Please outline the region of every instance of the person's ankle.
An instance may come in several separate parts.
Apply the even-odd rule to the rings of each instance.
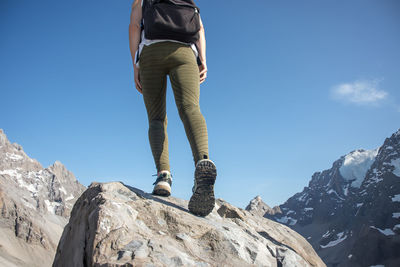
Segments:
[[[165,172],[168,172],[170,175],[170,171],[168,170],[162,170],[158,172],[157,175],[158,177],[161,173]]]

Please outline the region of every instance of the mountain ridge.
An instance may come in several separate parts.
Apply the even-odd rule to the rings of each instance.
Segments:
[[[384,140],[379,148],[372,150],[357,149],[341,157],[333,163],[331,168],[323,171],[314,172],[308,184],[302,191],[295,194],[279,206],[281,213],[264,213],[263,216],[285,224],[304,236],[313,246],[316,251],[328,266],[366,266],[380,264],[387,266],[394,264],[400,264],[400,258],[393,252],[400,248],[399,232],[400,226],[399,214],[400,210],[400,129]],[[365,251],[369,251],[368,256],[363,255]]]
[[[9,266],[50,266],[53,259],[58,241],[67,222],[74,203],[85,187],[78,182],[76,178],[61,162],[57,161],[45,168],[36,160],[29,157],[24,151],[21,145],[10,142],[2,129],[0,129],[0,243],[0,265]]]

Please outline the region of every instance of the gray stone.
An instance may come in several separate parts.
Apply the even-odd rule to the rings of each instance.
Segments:
[[[69,223],[65,228],[59,243],[53,265],[58,267],[69,266],[148,266],[152,265],[159,266],[290,266],[325,266],[307,241],[288,227],[268,219],[253,215],[246,211],[239,209],[220,199],[216,200],[216,208],[205,218],[192,215],[187,208],[188,201],[171,197],[157,197],[118,182],[92,183],[75,204]],[[133,193],[137,195],[128,201],[124,196]],[[128,216],[129,210],[136,210],[137,216]]]

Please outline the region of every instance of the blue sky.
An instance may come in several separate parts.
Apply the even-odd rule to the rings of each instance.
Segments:
[[[251,198],[260,195],[269,206],[279,205],[307,185],[314,172],[330,168],[334,160],[356,148],[374,149],[400,127],[400,2],[395,0],[289,1],[215,1],[197,0],[206,30],[208,78],[201,86],[200,106],[208,125],[210,157],[218,167],[216,195],[244,209]],[[147,137],[147,117],[141,94],[134,89],[133,72],[128,41],[128,26],[132,0],[104,1],[43,1],[1,0],[0,5],[0,126],[11,141],[21,144],[28,155],[37,159],[45,168],[58,159],[86,186],[92,181],[120,181],[150,192],[156,171]],[[173,196],[189,199],[193,180],[193,162],[189,144],[175,106],[172,92],[170,87],[167,94],[167,104],[170,159],[173,176]]]

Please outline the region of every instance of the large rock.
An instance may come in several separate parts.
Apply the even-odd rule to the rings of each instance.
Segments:
[[[21,146],[15,143],[11,144],[2,130],[0,129],[0,256],[0,266],[38,266],[42,267],[51,265],[59,239],[67,222],[74,203],[85,189],[76,179],[74,175],[66,169],[64,165],[57,161],[51,167],[43,168],[39,162],[29,157],[23,150]]]
[[[187,211],[187,201],[172,197],[157,197],[119,182],[92,183],[76,202],[73,208],[69,222],[65,228],[59,243],[53,265],[58,267],[69,266],[207,266],[325,266],[308,242],[300,235],[288,227],[268,219],[253,215],[220,199],[216,201],[216,206],[211,214],[204,218],[195,216]]]

